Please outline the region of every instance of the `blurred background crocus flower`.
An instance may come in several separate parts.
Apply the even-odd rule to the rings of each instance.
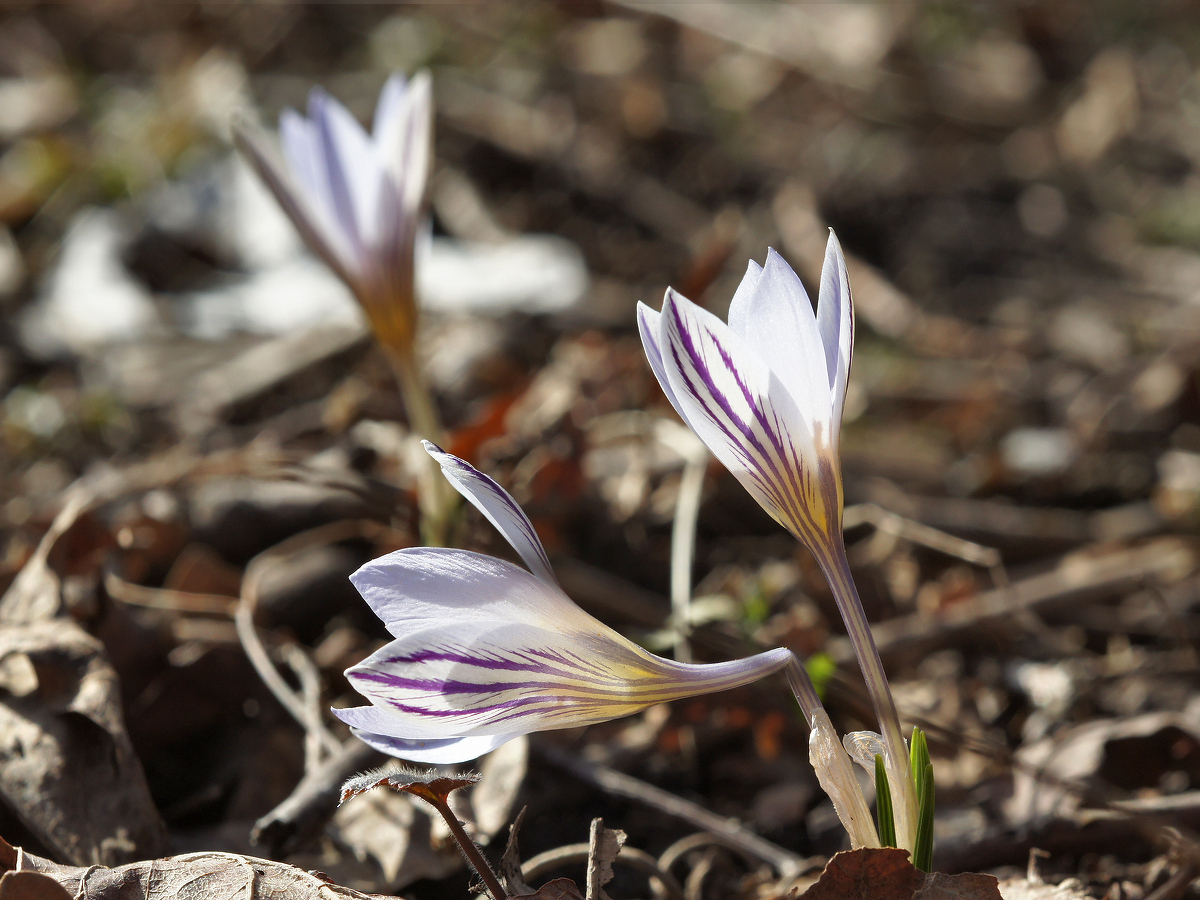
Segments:
[[[844,257],[832,231],[827,246],[816,313],[798,276],[773,249],[762,268],[752,260],[729,308],[728,324],[669,288],[660,314],[640,303],[639,326],[647,357],[664,392],[681,417],[766,510],[812,552],[828,580],[859,661],[880,725],[884,761],[895,805],[897,846],[913,850],[918,816],[909,757],[886,676],[846,558],[842,529],[843,497],[839,456],[839,434],[853,347],[854,315]]]
[[[417,547],[399,550],[364,565],[350,579],[396,639],[345,673],[353,686],[371,701],[370,706],[333,710],[365,742],[388,754],[419,762],[448,763],[471,759],[525,733],[587,725],[631,714],[657,703],[741,686],[787,667],[789,678],[804,680],[806,694],[815,700],[815,692],[789,649],[775,649],[744,659],[712,664],[686,664],[652,655],[583,611],[560,589],[535,529],[513,498],[494,481],[465,462],[427,443],[425,448],[441,465],[448,480],[499,529],[529,568],[460,549]]]
[[[318,86],[310,92],[307,117],[287,108],[280,116],[281,161],[245,126],[234,130],[237,144],[309,246],[351,289],[393,367],[412,430],[421,437],[440,440],[441,422],[414,352],[419,310],[415,294],[415,250],[424,215],[426,187],[431,166],[433,114],[431,78],[422,71],[408,81],[396,73],[387,80],[378,99],[371,134],[340,103]],[[453,507],[452,498],[433,468],[423,474],[422,497],[426,539],[441,544]]]
[[[414,246],[421,220],[431,157],[432,103],[429,73],[420,72],[409,82],[394,73],[382,87],[370,135],[343,106],[318,86],[310,92],[307,118],[288,108],[279,117],[283,165],[244,127],[237,132],[239,146],[308,244],[354,292],[381,344],[400,356],[411,356],[417,319],[414,285]]]

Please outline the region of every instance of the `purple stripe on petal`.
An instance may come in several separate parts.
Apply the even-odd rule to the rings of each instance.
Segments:
[[[741,342],[725,325],[677,295],[670,294],[664,312],[670,373],[690,411],[689,422],[709,447],[772,514],[807,543],[827,532],[813,514],[824,514],[816,481],[817,455],[806,426],[782,385],[777,384],[769,369],[745,347],[731,348],[728,344]]]
[[[443,473],[453,486],[493,524],[513,547],[533,573],[549,585],[558,586],[547,555],[531,522],[517,503],[498,483],[463,460],[448,453],[429,441],[422,441],[426,451],[441,465]]]

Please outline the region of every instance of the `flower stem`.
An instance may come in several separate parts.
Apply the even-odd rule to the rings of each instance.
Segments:
[[[855,584],[851,574],[843,543],[837,539],[826,553],[815,554],[830,586],[864,677],[865,684],[877,717],[885,751],[884,761],[892,786],[896,817],[897,843],[903,848],[912,850],[917,824],[916,799],[908,753],[895,705],[881,660]]]
[[[412,432],[419,437],[440,445],[444,443],[443,430],[435,403],[413,354],[399,352],[384,345],[398,385]],[[428,546],[446,546],[458,497],[450,485],[442,476],[438,463],[426,454],[421,452],[423,470],[418,476],[418,496],[421,509],[421,526],[423,542]]]
[[[508,896],[490,865],[478,847],[466,832],[461,823],[444,800],[422,794],[422,798],[431,804],[444,819],[460,849],[482,880],[493,900],[508,900]]]
[[[802,662],[794,654],[784,670],[789,684],[810,728],[813,728],[813,715],[818,710],[823,710],[823,706],[812,680]]]

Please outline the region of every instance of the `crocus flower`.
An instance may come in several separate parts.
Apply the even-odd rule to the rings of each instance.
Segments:
[[[654,656],[578,608],[559,587],[533,525],[510,495],[494,481],[465,462],[426,442],[426,449],[439,462],[447,479],[501,531],[528,568],[461,549],[416,547],[399,550],[364,565],[350,579],[396,639],[345,673],[352,685],[372,703],[368,706],[333,711],[360,739],[386,753],[419,762],[448,763],[474,758],[523,733],[591,724],[631,714],[661,702],[741,686],[785,668],[809,701],[819,705],[814,689],[791,652],[783,648],[720,664],[686,664]]]
[[[285,163],[282,167],[245,128],[235,132],[239,145],[307,243],[354,292],[379,340],[395,353],[410,357],[415,330],[414,245],[419,226],[431,156],[432,106],[429,74],[422,71],[409,82],[396,73],[388,79],[378,99],[372,134],[368,134],[343,106],[319,87],[310,92],[307,118],[288,108],[280,116],[280,139]]]
[[[413,352],[417,323],[414,271],[415,244],[421,225],[426,183],[431,163],[432,105],[430,75],[421,71],[409,83],[397,73],[389,77],[378,99],[372,134],[368,134],[342,105],[318,87],[310,92],[307,118],[287,108],[280,117],[280,139],[285,163],[281,165],[246,128],[235,129],[236,142],[310,247],[350,287],[392,364],[411,427],[420,437],[440,439],[441,427],[438,412]],[[455,499],[431,464],[419,475],[423,533],[429,543],[442,543],[454,512]]]
[[[649,362],[667,397],[682,418],[767,511],[813,553],[830,584],[857,655],[880,723],[888,779],[896,802],[897,844],[911,850],[918,817],[908,756],[891,693],[846,560],[841,526],[843,501],[839,456],[839,433],[852,354],[854,317],[845,261],[835,236],[830,232],[816,313],[797,275],[773,249],[762,268],[752,261],[729,307],[728,324],[669,288],[660,314],[639,304],[639,328]]]

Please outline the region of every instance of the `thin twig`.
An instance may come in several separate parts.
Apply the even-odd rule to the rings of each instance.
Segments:
[[[302,703],[306,711],[308,722],[320,722],[322,710],[321,697],[321,682],[319,670],[306,653],[296,643],[284,643],[278,650],[284,661],[296,676],[300,684]],[[321,736],[320,729],[305,728],[305,770],[306,774],[318,769],[327,756]]]
[[[285,562],[296,553],[354,538],[377,538],[387,528],[377,522],[366,520],[343,520],[314,528],[288,538],[256,556],[247,566],[235,619],[238,634],[247,655],[258,674],[281,704],[306,731],[317,734],[323,747],[331,753],[338,753],[343,745],[321,722],[319,715],[314,719],[301,699],[284,680],[271,661],[254,625],[254,615],[257,607],[259,586],[266,572],[274,566]]]
[[[388,757],[368,745],[351,739],[339,752],[328,759],[316,770],[308,772],[285,800],[255,823],[251,836],[252,843],[266,845],[272,857],[282,858],[299,849],[318,837],[337,809],[341,786],[352,775],[381,764]]]
[[[1146,896],[1145,900],[1179,900],[1186,892],[1190,884],[1200,873],[1200,866],[1194,863],[1186,863],[1181,865],[1169,879],[1151,893]]]
[[[749,854],[770,864],[784,877],[789,877],[805,869],[808,864],[803,858],[753,833],[738,821],[718,815],[698,805],[629,775],[573,757],[554,748],[535,744],[535,748],[542,757],[579,778],[609,793],[636,800],[712,834],[732,849]]]
[[[652,856],[636,848],[622,846],[617,855],[616,859],[649,876],[656,894],[668,900],[684,900],[683,888],[676,878],[662,868]],[[558,867],[589,862],[590,843],[577,843],[556,848],[537,855],[522,865],[522,877],[526,880],[534,880]]]
[[[232,617],[236,609],[237,599],[226,595],[200,593],[145,586],[128,581],[109,569],[104,574],[104,584],[107,595],[122,603],[146,608],[167,610],[185,614],[208,615]]]
[[[994,548],[966,540],[920,522],[902,516],[874,503],[868,502],[851,505],[845,508],[843,516],[843,527],[847,529],[868,523],[878,530],[910,542],[965,561],[971,564],[988,569],[996,588],[1008,585],[1008,577],[1003,565],[1001,554]]]

